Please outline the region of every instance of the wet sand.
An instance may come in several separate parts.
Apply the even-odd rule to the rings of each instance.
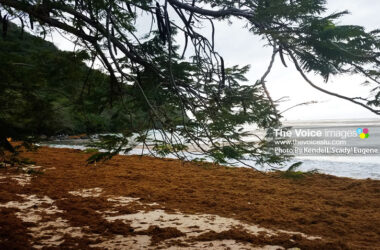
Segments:
[[[117,156],[104,164],[85,165],[89,155],[73,149],[57,149],[42,147],[36,152],[28,152],[21,154],[36,162],[33,168],[43,173],[30,175],[13,169],[0,169],[0,249],[18,248],[23,249],[35,248],[128,249],[279,249],[299,248],[304,249],[380,249],[380,181],[368,180],[356,180],[317,174],[296,180],[283,178],[279,173],[263,174],[247,168],[231,168],[209,164],[184,163],[178,160],[133,156]]]

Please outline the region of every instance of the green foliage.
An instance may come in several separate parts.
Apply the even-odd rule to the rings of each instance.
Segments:
[[[90,152],[92,154],[99,153],[99,150],[95,148],[88,148],[84,150],[83,149],[83,153],[89,154]]]
[[[104,135],[100,136],[99,141],[92,142],[88,145],[95,153],[86,160],[90,164],[98,162],[103,162],[110,159],[114,156],[121,153],[125,154],[132,150],[132,147],[128,147],[129,141],[128,137],[132,134],[125,134],[121,136],[117,135]]]
[[[207,170],[215,169],[216,166],[221,167],[221,166],[214,164],[216,163],[212,163],[208,162],[205,158],[196,158],[190,161],[190,162],[197,166]]]
[[[79,45],[87,50],[73,53],[56,51],[52,46],[36,40],[29,55],[22,45],[7,44],[7,39],[12,39],[12,34],[2,41],[4,48],[12,53],[0,58],[5,66],[2,73],[5,77],[0,92],[1,99],[7,105],[0,121],[8,127],[28,135],[37,135],[43,132],[54,133],[58,131],[120,132],[123,136],[105,136],[94,146],[102,151],[91,158],[92,162],[108,158],[118,153],[128,152],[137,141],[162,156],[180,151],[187,150],[186,145],[191,144],[221,164],[233,159],[241,162],[248,158],[253,159],[259,164],[276,164],[288,159],[288,155],[277,155],[272,152],[277,140],[270,130],[279,127],[281,118],[264,85],[266,75],[251,84],[246,83],[249,66],[238,66],[226,67],[222,56],[215,50],[214,29],[210,40],[198,30],[205,25],[204,21],[225,20],[232,22],[232,17],[241,18],[252,33],[266,40],[267,44],[273,47],[273,59],[278,54],[285,67],[287,57],[307,81],[304,71],[317,73],[327,81],[331,75],[361,73],[378,85],[373,90],[373,96],[366,98],[348,98],[334,93],[330,94],[356,103],[380,115],[380,111],[372,108],[380,105],[379,83],[380,53],[379,29],[367,33],[363,27],[352,25],[339,25],[337,19],[348,13],[344,11],[325,16],[326,0],[245,0],[239,1],[223,0],[181,1],[174,0],[162,1],[143,0],[131,1],[108,1],[100,0],[78,1],[1,1],[0,9],[11,16],[24,18],[31,14],[43,28],[54,27],[62,29],[76,37]],[[246,140],[251,134],[244,128],[248,125],[253,125],[268,132],[266,137],[254,142]],[[177,34],[182,34],[191,48],[192,57],[186,58],[185,50],[180,52],[175,40]],[[145,14],[155,19],[149,32],[140,34],[138,23]],[[110,75],[86,68],[84,61],[94,60],[96,56]],[[15,58],[21,59],[27,55],[27,65],[13,67]],[[147,130],[159,130],[161,138],[149,138]],[[174,25],[173,13],[181,23]],[[286,173],[294,174],[297,166]],[[326,93],[330,93],[322,88],[315,87]],[[39,51],[32,50],[40,45]],[[174,11],[168,11],[169,4]]]
[[[143,127],[146,116],[139,103],[129,103],[129,97],[115,99],[111,105],[109,98],[105,95],[110,87],[110,80],[108,76],[99,71],[88,68],[84,62],[91,59],[86,51],[70,52],[59,51],[53,44],[24,32],[22,37],[19,28],[10,22],[6,38],[0,38],[0,45],[2,49],[0,53],[0,104],[2,108],[0,112],[0,122],[3,126],[15,131],[15,133],[7,133],[8,137],[18,139],[17,134],[30,136],[68,134],[111,132],[118,132],[126,128],[132,119],[138,127]],[[130,88],[122,90],[126,92],[135,90]]]
[[[82,60],[86,57],[84,53],[59,52],[52,44],[25,33],[20,37],[20,30],[15,25],[11,24],[10,25],[6,39],[0,39],[0,45],[2,49],[0,52],[0,62],[1,66],[0,71],[1,78],[0,83],[0,104],[2,107],[0,114],[0,123],[9,130],[14,130],[19,133],[7,133],[7,136],[16,139],[23,139],[24,135],[33,136],[81,132],[75,125],[75,117],[77,113],[73,107],[75,98],[80,91],[81,81],[84,75],[85,67]],[[21,138],[17,138],[19,134]]]
[[[303,163],[302,162],[298,162],[293,164],[288,168],[287,172],[295,172],[297,168],[298,169]]]
[[[112,153],[106,152],[99,152],[90,156],[87,160],[88,164],[96,164],[98,162],[102,162],[106,161],[110,159],[117,154],[113,152]]]
[[[39,148],[34,144],[34,141],[33,141],[28,138],[26,138],[26,140],[12,147],[12,150],[7,149],[7,151],[11,151],[6,154],[4,150],[0,147],[0,163],[3,167],[7,165],[20,167],[29,165],[34,164],[35,164],[35,162],[30,160],[30,159],[22,157],[20,157],[20,153],[22,150],[35,151]]]
[[[187,150],[189,148],[185,145],[181,144],[168,144],[163,141],[155,141],[157,142],[152,149],[156,152],[159,156],[164,157],[170,154],[170,153],[174,153]]]
[[[292,164],[286,171],[282,172],[281,172],[280,176],[284,178],[296,180],[305,178],[307,176],[318,173],[318,171],[316,170],[306,171],[308,172],[297,171],[297,169],[304,163],[300,162],[299,162]]]

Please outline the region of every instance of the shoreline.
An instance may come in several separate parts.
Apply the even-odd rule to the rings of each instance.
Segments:
[[[20,176],[12,170],[0,169],[2,186],[0,204],[2,237],[22,237],[17,241],[9,244],[29,243],[30,248],[39,244],[50,247],[55,244],[62,246],[89,245],[113,248],[122,241],[125,247],[135,244],[146,245],[148,249],[165,248],[189,249],[211,244],[217,249],[227,249],[223,246],[252,248],[265,246],[283,249],[298,247],[302,249],[375,249],[380,241],[380,180],[357,180],[320,174],[309,175],[301,179],[289,179],[281,177],[278,173],[262,173],[246,168],[235,168],[205,164],[184,163],[173,159],[160,159],[144,156],[118,156],[102,164],[86,166],[85,161],[89,155],[77,150],[42,147],[36,152],[26,152],[21,155],[36,162],[43,174]],[[43,229],[46,223],[50,223],[50,234],[30,235],[37,228]],[[17,182],[17,178],[21,179],[30,178],[23,186]],[[6,244],[6,239],[0,237],[0,246]],[[34,221],[22,221],[28,218],[38,218]],[[14,230],[19,231],[18,236],[12,235]],[[260,227],[257,233],[251,227]],[[22,205],[28,209],[21,209]],[[111,216],[114,220],[107,220]]]
[[[281,171],[286,171],[289,166],[300,161],[305,163],[299,167],[299,170],[305,172],[317,170],[320,173],[339,177],[343,177],[361,180],[366,179],[380,180],[380,156],[374,156],[370,155],[365,157],[359,155],[353,156],[352,155],[348,156],[338,155],[340,156],[324,155],[319,156],[315,155],[308,156],[297,156],[292,160],[288,162],[288,164],[278,168]],[[73,149],[84,150],[86,149],[85,145],[76,144],[72,141],[73,145],[65,144],[41,144],[44,146],[54,148]],[[134,155],[141,156],[141,148],[137,147],[127,154],[129,156]],[[229,164],[222,164],[226,166],[241,167],[245,168],[248,166],[244,166]],[[272,172],[267,168],[262,168],[259,170],[266,172]],[[176,157],[168,156],[165,158],[176,159]],[[201,154],[196,157],[202,157],[205,156]],[[342,169],[346,169],[346,171],[342,171]]]

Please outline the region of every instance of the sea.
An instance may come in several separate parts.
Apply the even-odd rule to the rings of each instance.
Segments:
[[[277,131],[278,136],[283,136],[284,141],[291,141],[298,150],[297,152],[292,152],[296,156],[289,161],[281,165],[256,165],[254,161],[246,160],[245,163],[263,171],[282,170],[286,170],[295,163],[302,162],[297,170],[305,172],[312,171],[341,177],[345,177],[357,179],[367,179],[367,178],[380,180],[380,119],[371,119],[365,120],[361,119],[359,120],[329,120],[307,121],[283,121],[284,130]],[[42,144],[50,147],[61,148],[65,148],[86,149],[86,140],[57,140],[47,142]],[[212,160],[198,152],[194,152],[185,156],[189,159],[201,158],[207,161]],[[136,147],[127,154],[132,155],[142,155],[141,147]],[[232,165],[238,167],[246,167],[239,163],[230,161],[227,165]],[[169,159],[177,157],[172,155],[168,155]],[[255,131],[260,134],[259,130]]]
[[[297,162],[304,162],[298,170],[304,171],[317,170],[321,173],[333,175],[341,177],[346,177],[358,179],[380,179],[380,119],[371,119],[367,120],[359,119],[357,120],[330,120],[308,121],[294,121],[284,122],[284,125],[291,126],[293,131],[297,129],[302,130],[307,130],[317,132],[322,131],[322,137],[318,138],[305,138],[301,136],[297,141],[309,141],[314,140],[318,141],[325,140],[328,142],[335,142],[339,145],[331,145],[327,147],[346,148],[353,150],[357,149],[358,153],[348,152],[349,153],[337,152],[330,152],[306,154],[302,153],[294,158],[289,164]],[[367,132],[367,138],[361,138],[359,133],[360,131]],[[324,132],[328,132],[328,137]],[[366,129],[369,131],[364,131]]]

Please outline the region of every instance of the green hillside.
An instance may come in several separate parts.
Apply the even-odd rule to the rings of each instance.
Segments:
[[[14,24],[10,23],[6,37],[0,38],[0,103],[1,107],[0,114],[0,125],[2,131],[11,130],[15,138],[18,134],[37,135],[47,135],[110,132],[119,132],[128,127],[132,118],[136,123],[146,121],[144,112],[130,114],[128,110],[138,110],[138,108],[126,104],[115,96],[111,103],[108,93],[110,93],[110,81],[108,76],[100,71],[89,69],[84,62],[91,62],[90,57],[84,52],[74,53],[59,50],[51,43],[23,31]],[[125,87],[124,92],[132,90],[132,87]],[[140,124],[140,128],[145,126]]]

